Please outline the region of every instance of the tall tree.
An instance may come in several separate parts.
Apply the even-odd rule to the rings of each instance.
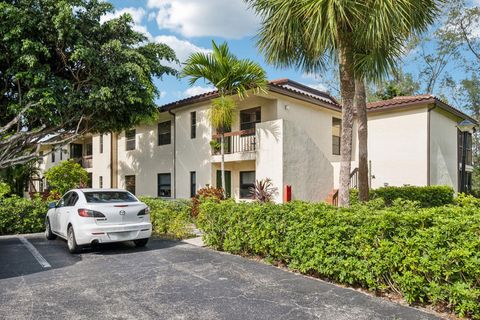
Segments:
[[[349,203],[349,196],[355,88],[355,80],[377,80],[394,68],[396,60],[400,57],[403,42],[415,30],[421,31],[432,22],[436,8],[436,1],[394,0],[385,1],[373,0],[366,1],[352,0],[341,1],[335,0],[246,0],[262,18],[258,44],[261,51],[265,54],[267,61],[279,66],[296,66],[313,73],[324,70],[325,62],[334,60],[338,63],[342,109],[341,158],[339,204],[346,207]]]
[[[146,43],[146,37],[132,29],[132,19],[128,14],[100,24],[100,17],[113,10],[112,4],[98,0],[24,0],[20,1],[9,0],[0,2],[0,169],[34,159],[37,155],[39,142],[48,137],[57,136],[52,147],[66,143],[86,132],[98,132],[117,131],[127,128],[156,113],[155,97],[159,94],[153,80],[166,74],[175,74],[175,70],[163,65],[161,61],[177,61],[174,53],[166,44]]]
[[[231,97],[235,94],[241,99],[245,98],[250,90],[257,92],[261,91],[265,92],[267,84],[266,74],[260,65],[248,59],[238,59],[235,55],[230,52],[228,45],[224,43],[219,46],[212,40],[212,45],[213,49],[212,53],[204,53],[200,52],[194,53],[188,58],[181,73],[181,77],[190,77],[189,81],[190,85],[194,85],[198,80],[202,79],[206,81],[217,89],[219,94],[218,98],[213,100],[209,115],[210,121],[213,127],[220,133],[221,139],[220,145],[221,159],[221,177],[224,196],[226,196],[224,149],[225,139],[225,130],[231,127],[235,116],[236,100]]]

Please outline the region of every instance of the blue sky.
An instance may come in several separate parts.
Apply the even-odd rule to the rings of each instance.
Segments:
[[[247,7],[242,0],[115,0],[110,2],[116,7],[116,12],[106,17],[108,19],[126,12],[131,14],[135,22],[135,28],[149,36],[151,40],[166,43],[176,51],[179,58],[183,60],[194,50],[210,50],[212,39],[218,42],[227,41],[233,53],[242,58],[249,58],[260,63],[267,72],[269,79],[288,78],[317,88],[324,89],[323,85],[312,76],[306,75],[300,71],[292,69],[277,69],[267,64],[255,46],[255,34],[259,24],[259,20]],[[191,89],[185,79],[178,79],[174,77],[164,77],[162,81],[157,81],[157,86],[161,92],[161,97],[157,100],[158,104],[162,104],[181,99],[191,95],[200,93],[209,89],[206,83],[200,83]]]
[[[305,74],[300,70],[290,69],[277,69],[267,64],[257,49],[255,35],[259,25],[259,20],[242,0],[109,0],[115,7],[116,11],[103,18],[107,20],[126,12],[131,14],[135,24],[135,29],[147,35],[150,41],[165,43],[175,50],[179,59],[183,62],[193,51],[207,51],[211,46],[212,39],[218,42],[227,41],[233,53],[242,58],[249,58],[260,63],[267,72],[269,79],[288,78],[321,90],[329,90],[332,76],[337,69],[333,67],[323,74],[314,76]],[[156,100],[159,105],[211,90],[205,83],[198,83],[195,87],[190,87],[185,79],[178,79],[174,77],[166,77],[155,82],[162,95]],[[406,54],[401,66],[405,72],[412,72],[418,78],[419,67],[413,59],[414,53]],[[446,69],[458,80],[465,75],[457,63],[452,62]],[[427,44],[426,50],[434,50],[434,47]]]

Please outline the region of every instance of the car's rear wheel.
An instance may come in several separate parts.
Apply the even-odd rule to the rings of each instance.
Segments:
[[[68,229],[67,234],[67,242],[68,248],[70,253],[78,253],[80,250],[80,248],[77,243],[75,238],[75,234],[72,226],[71,225]]]
[[[146,239],[142,239],[134,240],[134,243],[136,247],[143,247],[147,244],[149,239],[147,237]]]
[[[45,236],[47,240],[54,240],[58,237],[56,235],[52,233],[50,223],[48,217],[45,222]]]

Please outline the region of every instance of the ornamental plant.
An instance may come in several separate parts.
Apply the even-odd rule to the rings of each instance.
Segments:
[[[63,195],[65,193],[70,189],[79,188],[87,185],[88,181],[88,173],[81,165],[77,163],[72,160],[68,160],[60,163],[60,164],[49,169],[45,172],[45,176],[48,184],[51,191],[57,192]]]

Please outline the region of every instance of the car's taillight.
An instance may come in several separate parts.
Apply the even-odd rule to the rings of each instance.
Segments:
[[[104,218],[106,216],[102,213],[97,211],[86,209],[78,209],[78,212],[79,216],[86,217]]]
[[[148,207],[145,208],[139,211],[137,215],[146,215],[150,214],[150,208]]]

